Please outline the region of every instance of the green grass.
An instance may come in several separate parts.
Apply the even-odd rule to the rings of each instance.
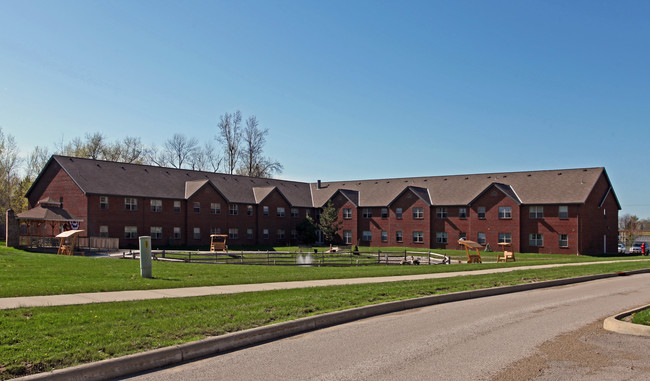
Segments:
[[[206,286],[308,280],[419,274],[427,273],[461,271],[540,264],[607,260],[616,258],[604,257],[570,256],[563,255],[517,254],[517,262],[502,263],[402,266],[317,267],[221,265],[154,261],[152,265],[153,279],[140,278],[139,260],[131,260],[32,253],[0,246],[0,297],[66,294],[73,293]],[[491,260],[496,261],[496,253],[487,253],[495,256]],[[640,258],[626,256],[625,259]]]
[[[643,310],[636,313],[632,316],[631,322],[637,324],[650,325],[650,308]]]
[[[624,262],[619,263],[518,271],[509,273],[469,276],[442,279],[346,286],[337,286],[187,298],[36,308],[23,308],[0,311],[0,380],[139,352],[293,319],[333,311],[390,301],[437,294],[593,274],[626,271],[647,267],[647,262]]]

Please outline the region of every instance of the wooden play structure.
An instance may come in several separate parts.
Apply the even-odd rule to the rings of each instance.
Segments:
[[[74,249],[77,245],[78,235],[85,230],[69,230],[61,233],[55,236],[55,238],[59,238],[61,239],[59,247],[57,254],[68,255],[73,255]]]
[[[459,240],[457,244],[464,246],[468,257],[467,263],[482,263],[482,262],[479,250],[481,248],[484,246],[474,241],[466,240]],[[476,250],[476,254],[470,254],[470,249]]]
[[[218,234],[213,234],[209,237],[211,237],[210,251],[213,252],[227,252],[227,246],[226,241],[228,237],[228,235]]]
[[[497,244],[502,248],[503,252],[503,255],[498,255],[497,259],[497,263],[502,261],[505,262],[512,261],[516,261],[514,254],[514,252],[512,251],[506,250],[512,245],[509,243],[502,242]]]

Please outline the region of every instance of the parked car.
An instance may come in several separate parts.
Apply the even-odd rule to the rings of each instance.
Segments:
[[[645,248],[645,252],[646,253],[642,252],[642,246],[643,242],[635,242],[630,248],[630,254],[637,254],[648,255],[650,252],[650,245],[646,243]]]
[[[618,253],[621,254],[625,254],[626,250],[625,245],[621,243],[619,243],[618,246]]]

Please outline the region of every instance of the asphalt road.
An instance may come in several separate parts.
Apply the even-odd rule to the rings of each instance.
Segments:
[[[609,315],[650,303],[650,273],[599,280],[572,285],[456,302],[376,317],[297,336],[136,376],[133,380],[322,380],[431,380],[548,379],[626,379],[625,374],[630,376],[647,375],[650,368],[650,338],[637,338],[601,332],[602,320]],[[625,364],[612,360],[609,365],[598,357],[603,355],[598,350],[616,352]],[[587,343],[584,338],[595,332],[599,336],[601,348]],[[619,354],[628,344],[635,349],[637,359]],[[584,361],[598,364],[585,372]]]

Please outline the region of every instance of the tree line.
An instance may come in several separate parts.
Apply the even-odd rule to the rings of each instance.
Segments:
[[[49,159],[52,154],[111,161],[224,173],[266,178],[282,172],[283,168],[282,164],[265,155],[264,149],[269,132],[268,128],[262,128],[255,115],[248,117],[244,123],[240,110],[233,113],[226,113],[220,116],[214,138],[201,145],[197,138],[176,133],[161,145],[145,145],[139,137],[126,137],[120,140],[111,141],[101,132],[89,133],[66,142],[62,140],[56,143],[52,153],[45,147],[36,146],[27,157],[21,156],[13,136],[6,134],[0,126],[0,198],[1,223],[5,222],[5,211],[11,208],[17,213],[27,210],[27,200],[25,195]]]
[[[619,217],[619,229],[624,233],[627,240],[626,244],[631,244],[635,242],[636,237],[638,237],[641,232],[645,232],[650,231],[650,219],[646,218],[645,219],[641,219],[635,215],[625,214]]]

